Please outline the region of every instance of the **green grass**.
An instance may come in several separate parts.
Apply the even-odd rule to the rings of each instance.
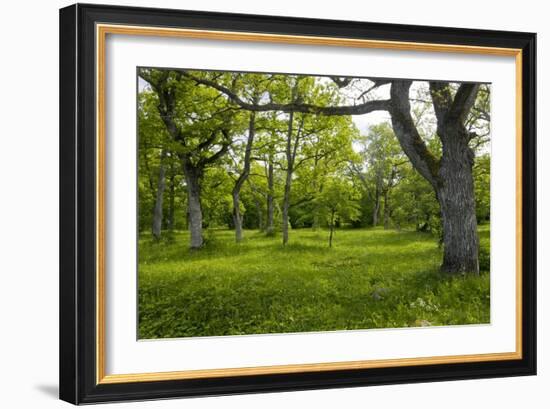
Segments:
[[[156,243],[146,234],[139,240],[139,338],[156,338],[315,331],[488,323],[490,319],[489,274],[485,271],[478,277],[446,277],[437,271],[441,260],[441,252],[434,237],[423,233],[377,229],[337,230],[333,248],[327,248],[327,231],[294,230],[290,232],[290,243],[284,248],[279,237],[268,237],[258,232],[246,231],[244,243],[235,244],[233,230],[208,231],[206,247],[198,251],[188,250],[188,232],[175,233],[173,238]],[[484,225],[480,229],[482,258],[488,255],[489,227]]]

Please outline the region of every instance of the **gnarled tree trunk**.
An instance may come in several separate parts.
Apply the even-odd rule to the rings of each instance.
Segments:
[[[415,168],[434,188],[441,210],[443,233],[444,256],[441,270],[451,274],[464,274],[468,273],[479,274],[478,253],[479,243],[475,213],[474,186],[472,168],[474,159],[473,154],[468,145],[469,139],[464,124],[464,119],[474,103],[478,87],[474,84],[461,84],[453,98],[447,84],[441,83],[429,83],[437,121],[437,132],[443,147],[441,160],[437,159],[427,148],[416,128],[410,112],[409,91],[412,81],[393,81],[390,92],[391,96],[390,114],[394,131],[405,153]]]

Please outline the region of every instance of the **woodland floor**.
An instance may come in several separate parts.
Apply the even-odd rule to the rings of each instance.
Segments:
[[[139,339],[295,332],[489,323],[490,319],[489,262],[489,225],[480,226],[481,249],[480,264],[484,270],[479,277],[446,277],[437,271],[442,257],[436,239],[428,233],[375,229],[344,229],[336,231],[333,247],[328,249],[328,231],[303,229],[290,231],[290,243],[283,248],[280,237],[267,237],[258,231],[245,231],[245,240],[240,244],[234,243],[234,232],[229,230],[213,230],[206,233],[207,245],[199,251],[188,250],[188,232],[175,232],[172,238],[154,242],[149,235],[142,235],[139,244]]]

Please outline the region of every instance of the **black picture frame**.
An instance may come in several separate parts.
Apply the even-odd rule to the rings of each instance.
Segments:
[[[536,90],[536,34],[530,33],[372,23],[236,14],[78,4],[60,9],[60,323],[60,399],[76,404],[116,401],[299,390],[527,375],[536,375]],[[522,148],[522,210],[522,350],[521,359],[512,360],[341,370],[295,373],[103,384],[97,383],[96,328],[96,183],[96,75],[94,62],[96,57],[96,23],[185,28],[308,36],[510,48],[522,49]]]

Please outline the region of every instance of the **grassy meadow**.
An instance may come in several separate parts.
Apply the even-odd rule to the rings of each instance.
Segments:
[[[188,233],[183,231],[157,242],[149,234],[139,234],[139,339],[277,333],[490,323],[489,260],[489,225],[479,227],[481,244],[480,256],[481,276],[450,277],[440,274],[441,250],[434,235],[412,231],[385,230],[381,228],[361,229],[343,229],[336,231],[332,249],[328,247],[326,230],[292,229],[290,243],[283,247],[279,237],[269,237],[257,231],[246,230],[244,242],[236,244],[233,230],[210,230],[206,232],[206,246],[198,251],[188,250]]]

